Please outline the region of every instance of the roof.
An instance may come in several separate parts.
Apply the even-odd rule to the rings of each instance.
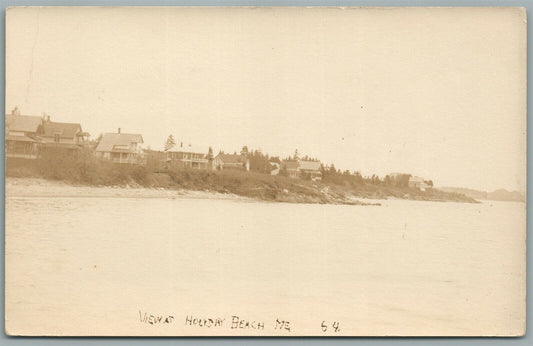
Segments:
[[[80,124],[74,123],[63,123],[57,122],[45,121],[43,124],[43,137],[54,137],[55,134],[59,133],[61,138],[74,138],[78,132],[82,132]]]
[[[246,161],[245,156],[238,154],[221,154],[223,153],[217,155],[217,157],[225,163],[243,163]]]
[[[9,114],[6,115],[5,124],[6,128],[12,131],[29,132],[37,132],[39,128],[43,121],[42,117],[38,116],[14,115]]]
[[[410,176],[409,182],[414,182],[423,183],[424,181],[425,180],[421,177],[416,176],[412,176],[411,178]]]
[[[283,167],[288,170],[298,170],[299,166],[299,165],[298,161],[294,160],[286,160],[282,161],[282,167]]]
[[[143,143],[142,135],[138,134],[116,133],[104,133],[96,149],[97,152],[121,152],[130,151],[124,147],[128,147],[132,143]]]
[[[299,166],[301,170],[305,170],[318,171],[320,170],[321,163],[318,161],[299,161]]]

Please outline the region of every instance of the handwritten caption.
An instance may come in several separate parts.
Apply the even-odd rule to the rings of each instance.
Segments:
[[[202,316],[187,315],[178,319],[174,315],[162,314],[153,314],[139,310],[139,315],[140,323],[151,325],[170,325],[182,322],[185,326],[193,328],[205,328],[239,330],[259,330],[257,331],[273,330],[280,333],[291,333],[294,324],[289,320],[281,318],[277,318],[272,320],[267,320],[244,318],[238,315],[233,315],[225,317],[219,316],[206,317]],[[333,333],[337,333],[341,331],[339,321],[333,321],[323,320],[317,322],[317,329],[328,334]]]

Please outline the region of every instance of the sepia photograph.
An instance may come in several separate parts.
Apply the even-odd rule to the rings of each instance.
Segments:
[[[301,7],[11,7],[6,10],[5,179],[5,333],[14,336],[325,336],[523,336],[526,328],[526,207],[527,77],[526,10],[518,7],[423,8]]]

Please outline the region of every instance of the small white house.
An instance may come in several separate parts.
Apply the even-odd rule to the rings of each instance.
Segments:
[[[416,188],[422,190],[420,191],[425,191],[428,186],[422,177],[415,176],[411,176],[408,183],[409,188]]]
[[[270,173],[272,175],[278,175],[280,170],[280,165],[279,163],[270,161],[269,164],[274,167]]]

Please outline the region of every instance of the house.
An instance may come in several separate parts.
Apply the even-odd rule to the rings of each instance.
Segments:
[[[299,163],[300,176],[306,176],[308,177],[312,180],[321,180],[322,176],[321,167],[321,162],[317,161],[310,161],[300,160]]]
[[[121,133],[121,129],[119,128],[117,133],[104,133],[95,150],[96,157],[112,161],[118,163],[145,164],[143,148],[142,150],[143,139],[141,134],[135,134]]]
[[[5,124],[5,148],[6,158],[20,158],[35,159],[38,157],[40,150],[40,141],[38,137],[42,130],[43,118],[39,116],[34,116],[20,115],[14,112],[11,114],[6,115]]]
[[[272,161],[269,161],[269,164],[274,167],[271,171],[270,174],[273,175],[278,175],[280,170],[280,163]]]
[[[88,139],[89,135],[87,132],[83,132],[80,123],[51,122],[49,115],[42,124],[42,131],[39,137],[42,145],[42,151],[49,151],[58,149],[66,153],[76,153],[84,146],[88,146]]]
[[[411,188],[416,188],[422,190],[420,191],[425,191],[428,186],[426,182],[425,182],[423,178],[416,176],[412,176],[409,178],[408,187]]]
[[[89,135],[87,132],[83,132],[80,124],[74,123],[52,122],[48,116],[47,120],[43,122],[43,130],[40,137],[42,142],[46,144],[53,144],[59,146],[74,146],[83,145],[87,142]]]
[[[211,169],[213,160],[212,155],[208,150],[206,154],[201,152],[203,151],[197,148],[193,148],[190,144],[184,147],[182,142],[178,150],[170,151],[166,151],[166,160],[168,167],[173,168],[182,168],[205,169]]]
[[[281,169],[285,170],[286,171],[288,176],[292,178],[297,178],[300,176],[299,167],[299,161],[297,160],[283,160],[281,164]]]
[[[43,152],[53,148],[67,149],[68,153],[77,151],[86,144],[86,141],[89,136],[88,132],[83,132],[79,123],[63,123],[50,121],[50,116],[28,116],[18,114],[18,110],[16,107],[12,114],[6,115],[6,157],[15,158],[25,158],[34,159],[40,156]]]
[[[312,180],[321,180],[322,178],[321,165],[321,161],[315,161],[301,160],[297,159],[295,160],[284,160],[281,164],[281,169],[285,170],[288,176],[292,178],[308,178]]]
[[[213,167],[220,170],[233,169],[243,170],[248,171],[250,170],[250,162],[248,158],[244,155],[240,154],[228,154],[220,153],[213,159]]]

